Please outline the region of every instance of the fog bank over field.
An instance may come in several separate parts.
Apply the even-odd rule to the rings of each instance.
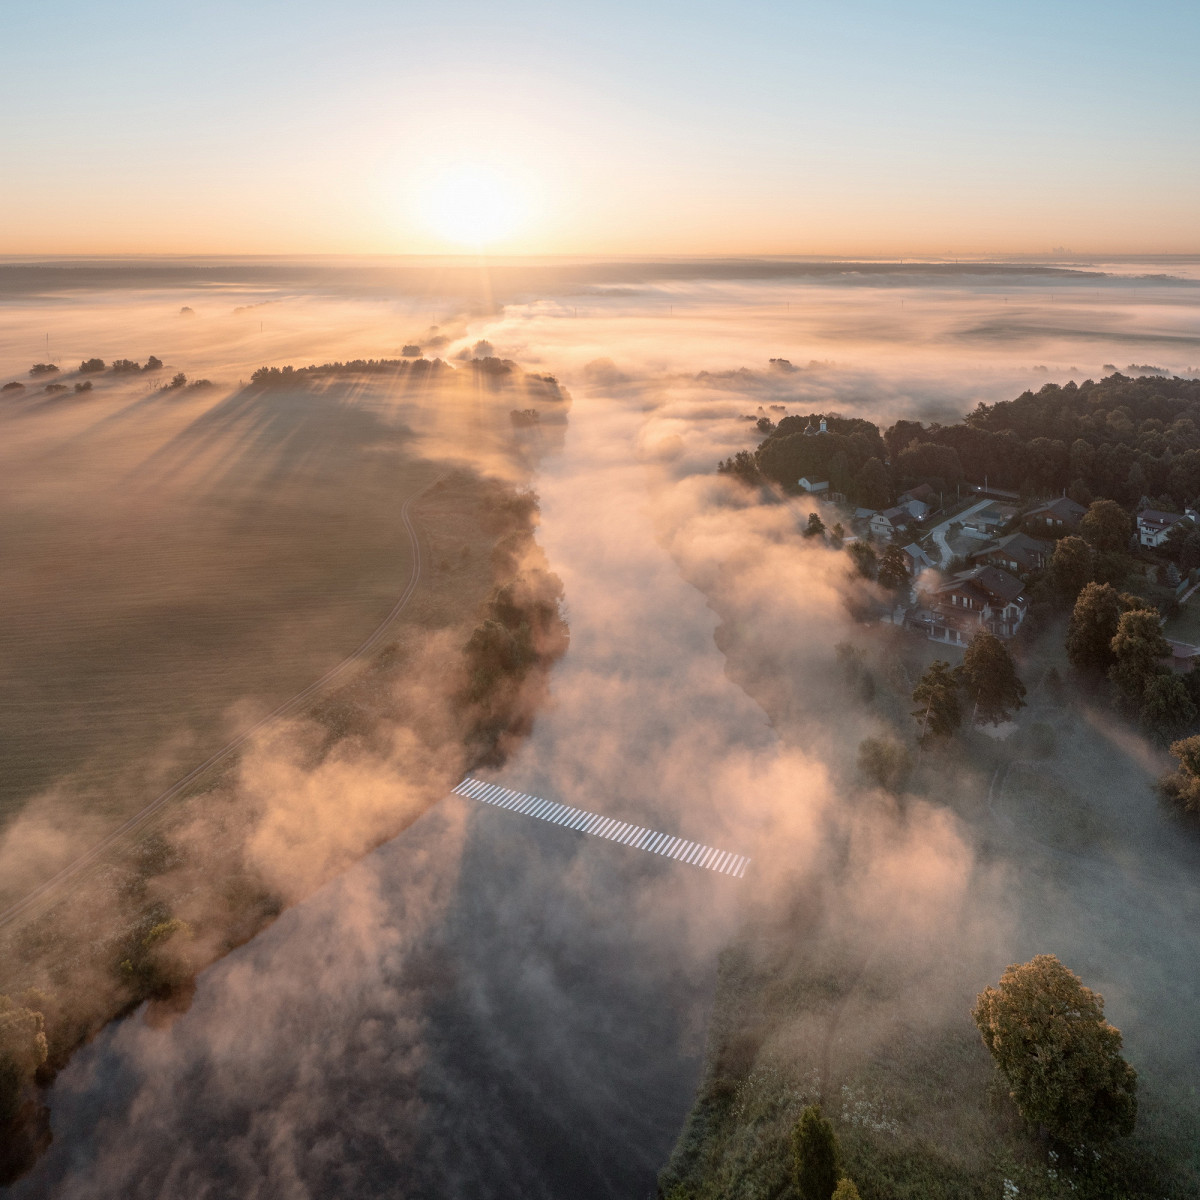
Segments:
[[[752,856],[746,878],[731,880],[452,797],[202,975],[193,1008],[162,1029],[136,1016],[104,1031],[60,1076],[49,1096],[56,1142],[14,1196],[380,1195],[489,1197],[644,1196],[671,1148],[697,1080],[719,955],[749,918],[779,921],[782,949],[878,972],[892,991],[858,995],[838,1052],[846,1063],[870,1062],[892,1037],[921,1036],[962,1020],[974,994],[1008,962],[1037,950],[1063,953],[1105,996],[1152,1088],[1180,1082],[1200,1050],[1184,997],[1196,983],[1194,918],[1174,932],[1166,895],[1193,918],[1200,909],[1192,863],[1170,850],[1144,909],[1145,862],[1130,851],[1116,889],[1094,871],[1048,870],[1037,888],[1007,843],[985,843],[958,799],[980,789],[970,764],[948,764],[937,789],[901,804],[851,784],[858,742],[888,730],[848,692],[833,647],[867,637],[846,608],[854,589],[843,553],[800,538],[803,510],[762,499],[714,473],[715,462],[760,440],[748,416],[815,412],[942,421],[1047,382],[1100,376],[1132,364],[1179,373],[1200,369],[1200,287],[1191,278],[1152,278],[1142,264],[1063,268],[1021,264],[858,267],[761,263],[514,267],[469,284],[430,272],[410,293],[383,295],[395,275],[247,263],[198,287],[183,265],[162,291],[149,264],[130,267],[119,329],[86,292],[53,287],[32,268],[0,268],[6,311],[0,365],[12,374],[35,356],[41,322],[52,341],[114,356],[128,347],[130,326],[178,370],[204,369],[230,388],[258,365],[391,355],[411,341],[451,362],[485,352],[558,377],[574,395],[564,441],[531,461],[542,510],[538,542],[564,586],[572,639],[528,738],[502,769],[480,773],[513,788]],[[396,757],[373,760],[373,771],[309,772],[278,757],[271,783],[328,821],[386,794]],[[502,455],[456,442],[433,397],[404,416],[406,438],[503,478]],[[806,1017],[771,1036],[798,1049],[833,1037]],[[71,289],[95,286],[99,267],[75,267]],[[128,423],[160,401],[130,393]],[[199,470],[203,459],[190,453],[169,472]]]

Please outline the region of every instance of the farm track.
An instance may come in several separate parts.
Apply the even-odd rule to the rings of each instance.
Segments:
[[[6,909],[0,912],[0,929],[29,913],[66,883],[81,876],[88,868],[97,864],[112,847],[143,826],[172,800],[183,794],[209,771],[227,759],[259,733],[318,696],[378,646],[395,620],[411,600],[421,577],[422,563],[420,540],[409,511],[411,504],[433,486],[435,479],[408,497],[401,507],[401,517],[412,547],[412,567],[408,581],[393,607],[365,640],[345,658],[318,679],[279,705],[253,725],[222,747],[131,816],[94,846]]]

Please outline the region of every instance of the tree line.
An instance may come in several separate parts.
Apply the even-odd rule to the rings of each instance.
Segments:
[[[958,423],[946,424],[899,420],[883,433],[870,421],[827,416],[828,434],[805,435],[806,426],[819,422],[820,414],[786,417],[773,426],[768,419],[757,424],[767,435],[755,451],[741,451],[719,464],[718,471],[752,483],[768,480],[794,492],[800,477],[818,478],[863,507],[884,508],[900,491],[925,482],[938,491],[951,490],[965,480],[1006,488],[1027,497],[1065,493],[1084,506],[1100,496],[1131,506],[1146,498],[1160,508],[1176,511],[1200,496],[1200,380],[1147,376],[1134,379],[1115,373],[1098,382],[1051,384],[1008,401],[979,405]]]

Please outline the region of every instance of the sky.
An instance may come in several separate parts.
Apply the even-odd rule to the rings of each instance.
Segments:
[[[1200,252],[1200,74],[1200,6],[1175,0],[843,3],[594,0],[590,3],[367,0],[213,0],[200,6],[172,0],[49,0],[0,8],[1,112],[0,254],[656,254],[956,255]]]

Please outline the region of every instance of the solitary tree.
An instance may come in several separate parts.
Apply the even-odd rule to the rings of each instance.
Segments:
[[[823,535],[826,528],[818,513],[812,511],[808,517],[807,527],[804,531],[805,538],[811,538]]]
[[[908,567],[901,547],[893,543],[887,546],[880,561],[877,578],[879,583],[890,590],[899,593],[908,589],[910,582]]]
[[[830,540],[832,545],[836,548],[840,548],[843,543],[845,535],[845,530],[840,522],[835,522],[830,531]]]
[[[86,374],[103,372],[106,368],[103,360],[98,358],[92,358],[87,360],[82,361],[79,368],[80,373]]]
[[[911,714],[918,722],[920,729],[918,740],[922,746],[927,746],[940,737],[951,737],[961,724],[962,718],[957,681],[949,663],[941,660],[935,660],[921,677],[912,695],[912,699],[917,706]]]
[[[990,1054],[1010,1086],[1010,1092],[1023,1117],[1065,1143],[1098,1143],[1114,1135],[1129,1135],[1133,1130],[1137,1114],[1136,1073],[1121,1056],[1122,1034],[1103,1018],[1103,998],[1083,985],[1081,980],[1053,955],[1038,955],[1026,964],[1009,966],[996,987],[988,987],[979,995],[972,1014]]]
[[[858,770],[870,781],[881,789],[897,795],[902,790],[913,768],[912,758],[907,748],[898,741],[882,738],[866,738],[859,744],[858,759]]]
[[[1093,576],[1094,564],[1094,552],[1087,542],[1076,536],[1069,536],[1057,541],[1049,566],[1049,573],[1053,587],[1063,600],[1072,602]]]
[[[793,1174],[796,1191],[802,1200],[831,1200],[838,1185],[840,1174],[840,1148],[831,1123],[824,1116],[819,1105],[809,1105],[802,1113],[792,1133]]]
[[[1123,610],[1122,598],[1110,584],[1092,583],[1086,584],[1076,600],[1068,628],[1066,647],[1069,661],[1080,672],[1105,675],[1116,660],[1111,646],[1117,631]]]
[[[1161,620],[1157,611],[1150,609],[1135,609],[1122,614],[1117,630],[1111,644],[1114,662],[1109,672],[1110,678],[1126,698],[1133,703],[1142,704],[1148,684],[1155,676],[1166,670],[1161,660],[1170,654],[1170,647],[1161,632]]]
[[[976,720],[997,725],[1010,719],[1012,712],[1024,706],[1025,686],[1018,677],[1012,657],[1004,643],[995,635],[985,630],[980,630],[973,638],[966,651],[959,672],[965,690],[974,707],[973,716]]]
[[[1132,524],[1127,514],[1116,502],[1110,499],[1103,499],[1092,502],[1080,523],[1080,531],[1084,539],[1098,552],[1120,553],[1127,551],[1132,535]]]

